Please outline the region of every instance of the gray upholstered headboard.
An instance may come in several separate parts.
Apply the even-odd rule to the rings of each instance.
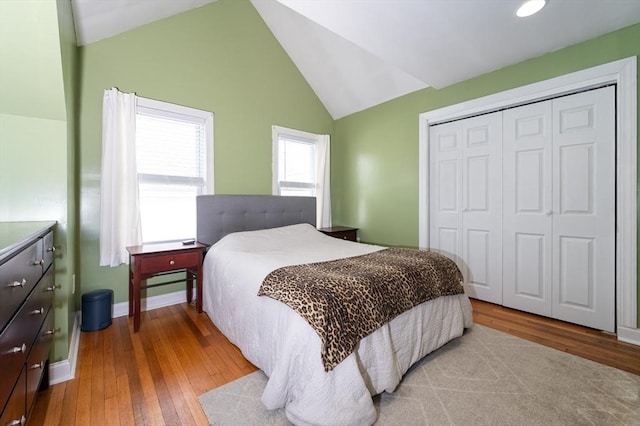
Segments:
[[[302,223],[309,223],[315,226],[316,220],[316,197],[302,197],[259,195],[199,195],[197,199],[197,241],[210,246],[229,233],[242,231],[264,229]]]

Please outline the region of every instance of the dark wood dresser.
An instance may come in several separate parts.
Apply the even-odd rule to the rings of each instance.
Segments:
[[[55,288],[53,263],[55,248],[53,244],[53,228],[56,222],[0,222],[0,229],[0,422],[0,426],[25,424],[34,402],[37,391],[48,387],[49,354],[55,332],[53,305]]]

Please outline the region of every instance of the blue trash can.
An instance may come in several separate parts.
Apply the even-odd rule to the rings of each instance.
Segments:
[[[112,321],[112,313],[113,291],[106,289],[102,289],[89,292],[82,295],[82,320],[81,331],[94,331],[103,329],[111,325]]]

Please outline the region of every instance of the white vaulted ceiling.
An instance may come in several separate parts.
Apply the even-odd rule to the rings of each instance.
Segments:
[[[217,0],[71,0],[73,9],[77,41],[78,45],[86,45],[161,19],[165,18],[211,3]]]
[[[640,0],[550,0],[541,12],[528,18],[516,18],[515,11],[524,0],[250,0],[253,5],[330,113],[336,119],[429,86],[440,88],[587,40],[624,27],[640,22]],[[215,1],[208,0],[72,0],[79,46]]]

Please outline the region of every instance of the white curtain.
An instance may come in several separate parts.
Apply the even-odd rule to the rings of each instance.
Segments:
[[[330,185],[330,135],[318,135],[317,151],[316,156],[316,177],[317,181],[316,198],[316,210],[317,228],[331,227],[331,208]]]
[[[136,95],[119,92],[115,87],[104,91],[103,106],[102,155],[100,223],[100,265],[113,267],[128,262],[128,253],[125,247],[142,244],[142,239],[135,151]]]

